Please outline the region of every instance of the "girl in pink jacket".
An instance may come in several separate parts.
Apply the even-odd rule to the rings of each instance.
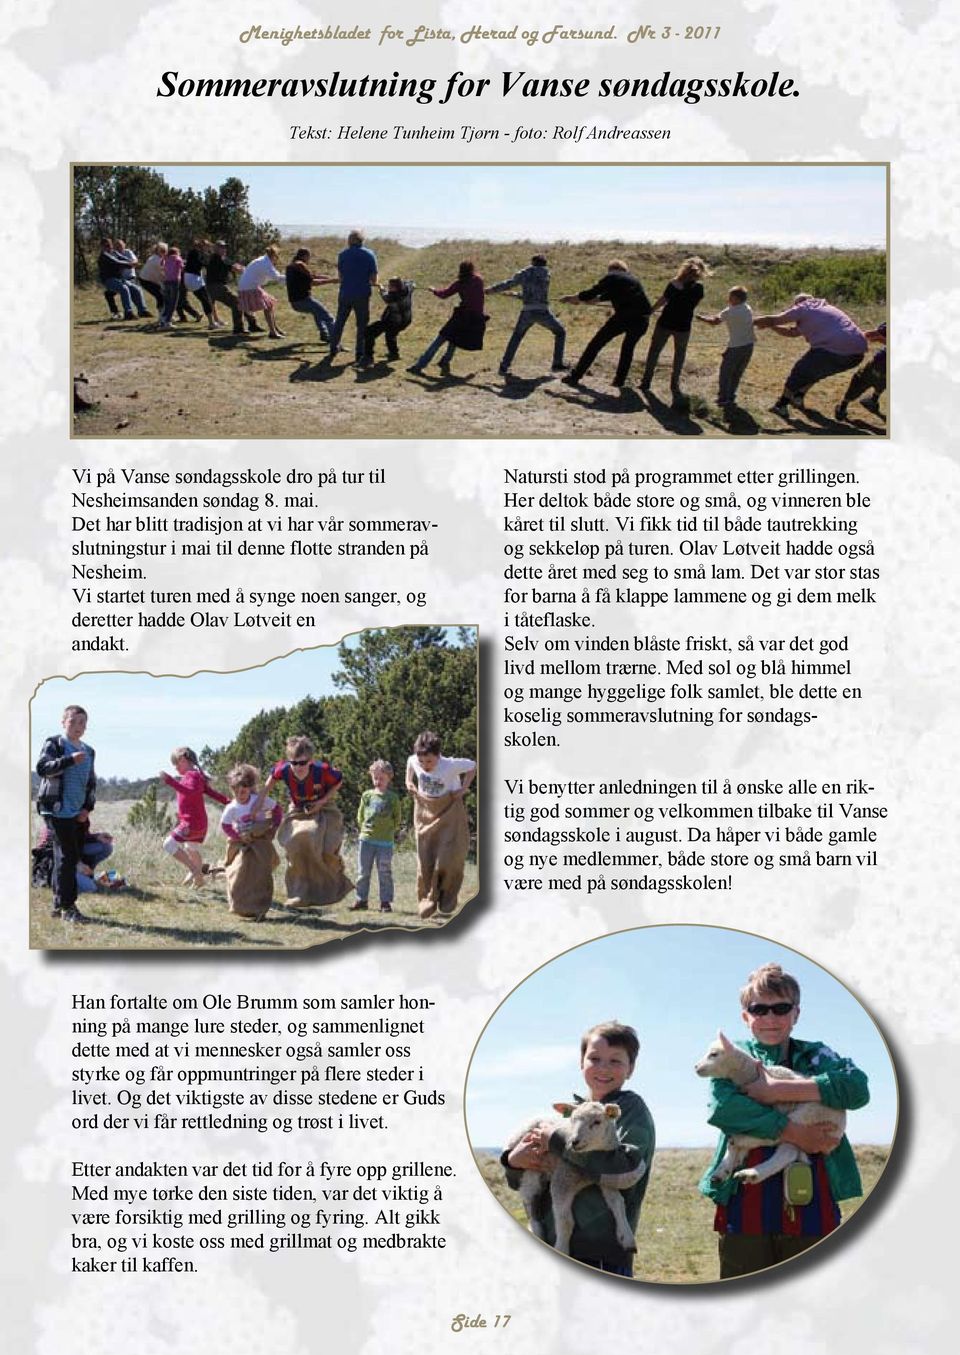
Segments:
[[[160,773],[162,780],[176,791],[178,822],[163,843],[163,850],[189,869],[183,883],[198,889],[203,883],[203,864],[197,847],[205,841],[208,825],[204,796],[208,797],[223,805],[229,804],[228,798],[213,787],[200,767],[196,753],[188,747],[179,747],[172,752],[171,761],[177,772],[176,778],[164,771]]]

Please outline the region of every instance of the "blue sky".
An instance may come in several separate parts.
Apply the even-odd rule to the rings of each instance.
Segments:
[[[453,236],[541,241],[603,239],[884,246],[886,238],[886,171],[878,165],[503,165],[407,166],[282,164],[267,166],[223,165],[157,166],[172,185],[201,190],[234,174],[248,184],[253,215],[286,226],[360,226],[368,229],[425,232],[425,239]]]
[[[34,760],[44,737],[60,730],[61,713],[67,704],[81,704],[89,713],[87,740],[96,750],[99,776],[149,777],[168,767],[170,751],[178,745],[218,747],[230,740],[245,722],[262,710],[291,705],[306,697],[336,694],[332,675],[339,670],[337,644],[300,651],[250,670],[231,673],[200,672],[190,677],[155,677],[149,674],[93,673],[71,679],[55,678],[42,683],[31,705],[31,749]],[[448,643],[456,645],[456,632],[448,632]]]
[[[476,1147],[498,1146],[513,1128],[584,1089],[579,1072],[579,1039],[584,1030],[604,1020],[619,1020],[634,1026],[641,1040],[640,1055],[629,1087],[643,1096],[653,1115],[660,1147],[705,1146],[715,1142],[714,1131],[705,1123],[709,1084],[696,1076],[692,1068],[720,1027],[734,1040],[747,1033],[741,1020],[738,993],[747,975],[763,963],[778,962],[801,983],[802,1000],[796,1038],[820,1039],[851,1059],[870,1077],[871,1104],[849,1115],[848,1132],[853,1142],[890,1143],[896,1118],[896,1086],[889,1055],[872,1019],[845,987],[825,971],[797,953],[751,934],[711,927],[667,926],[621,932],[574,949],[531,975],[500,1007],[481,1036],[467,1079],[466,1110],[470,1138]]]

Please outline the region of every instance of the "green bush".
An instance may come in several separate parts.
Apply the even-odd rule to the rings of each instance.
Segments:
[[[140,798],[130,809],[126,820],[130,827],[142,829],[159,834],[168,832],[173,825],[168,807],[157,802],[157,784],[151,784]]]
[[[837,251],[777,263],[765,276],[761,285],[761,295],[765,304],[772,306],[790,302],[797,293],[805,292],[836,304],[873,305],[886,303],[886,255],[883,251],[847,253]]]

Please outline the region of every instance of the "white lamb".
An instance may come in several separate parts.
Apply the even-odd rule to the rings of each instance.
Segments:
[[[756,1184],[781,1171],[795,1161],[809,1162],[808,1156],[796,1145],[744,1134],[731,1134],[728,1139],[727,1151],[711,1177],[714,1183],[722,1182],[731,1176],[747,1184]],[[728,1079],[741,1089],[759,1078],[761,1070],[774,1079],[793,1080],[802,1075],[782,1065],[761,1065],[759,1061],[727,1039],[723,1032],[718,1032],[718,1037],[694,1068],[700,1077]],[[822,1124],[834,1126],[839,1137],[844,1131],[847,1118],[844,1111],[831,1108],[815,1101],[793,1102],[786,1101],[772,1106],[795,1123],[803,1125]],[[741,1168],[750,1149],[778,1144],[777,1151],[767,1160],[752,1168]]]
[[[636,1251],[635,1239],[630,1229],[621,1192],[633,1186],[647,1171],[645,1161],[629,1172],[601,1176],[595,1181],[564,1158],[552,1153],[541,1170],[523,1170],[519,1192],[527,1214],[531,1232],[542,1240],[545,1236],[543,1221],[538,1217],[537,1202],[548,1182],[556,1232],[555,1250],[570,1256],[570,1242],[574,1225],[573,1202],[576,1195],[590,1184],[597,1184],[615,1221],[618,1245],[625,1251]],[[504,1149],[508,1154],[528,1132],[536,1128],[562,1133],[567,1150],[577,1153],[616,1150],[620,1145],[616,1130],[616,1122],[621,1113],[618,1105],[587,1101],[576,1104],[555,1103],[553,1108],[565,1119],[534,1119],[513,1135]]]

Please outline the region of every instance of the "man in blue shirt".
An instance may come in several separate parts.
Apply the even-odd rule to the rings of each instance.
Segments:
[[[355,315],[356,329],[355,354],[358,367],[368,367],[372,360],[366,357],[365,335],[369,320],[369,307],[372,290],[378,281],[378,263],[374,252],[365,247],[363,233],[357,229],[349,233],[347,247],[338,254],[337,266],[340,283],[337,314],[331,338],[331,357],[338,350],[345,325],[351,313]]]

